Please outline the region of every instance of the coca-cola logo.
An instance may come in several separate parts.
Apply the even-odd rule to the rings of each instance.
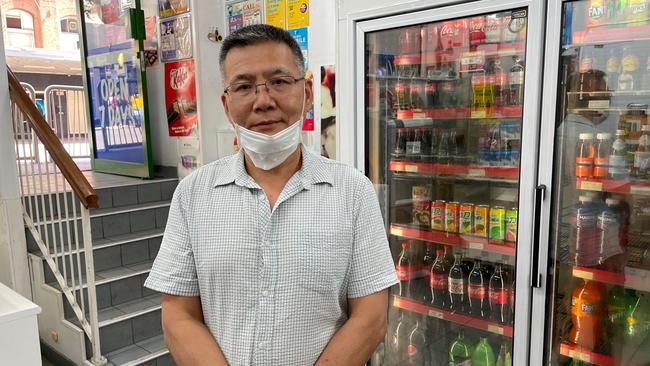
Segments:
[[[484,31],[485,27],[485,23],[480,21],[476,21],[478,22],[473,22],[471,23],[470,32],[477,32]]]
[[[185,87],[189,80],[189,70],[187,66],[182,66],[175,69],[170,70],[170,87],[175,90],[181,89]]]
[[[443,25],[440,32],[441,36],[453,36],[455,33],[455,27],[447,25]]]

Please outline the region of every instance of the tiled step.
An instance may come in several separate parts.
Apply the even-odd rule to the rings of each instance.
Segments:
[[[121,348],[105,355],[109,362],[106,366],[174,366],[175,364],[171,356],[165,347],[164,340],[162,335],[152,337],[142,340],[132,345]]]

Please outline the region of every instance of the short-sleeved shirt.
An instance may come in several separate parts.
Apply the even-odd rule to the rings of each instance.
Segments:
[[[272,210],[264,192],[246,172],[243,152],[208,164],[182,180],[174,194],[161,247],[145,285],[151,289],[168,294],[186,296],[200,296],[205,323],[231,365],[313,365],[334,334],[347,320],[348,299],[370,295],[398,283],[376,194],[370,181],[362,174],[349,166],[318,156],[302,148],[302,166],[287,183]]]

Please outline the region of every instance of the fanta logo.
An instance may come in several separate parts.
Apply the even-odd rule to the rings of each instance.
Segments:
[[[170,72],[170,87],[175,90],[181,89],[185,87],[189,79],[189,71],[186,66],[182,66],[176,69],[172,69]]]
[[[596,19],[601,17],[604,15],[604,11],[603,7],[599,6],[594,6],[596,7],[590,7],[588,11],[588,16],[591,18],[596,18]]]

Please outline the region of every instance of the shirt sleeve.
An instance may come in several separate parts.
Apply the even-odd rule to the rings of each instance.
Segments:
[[[366,296],[378,292],[391,286],[398,282],[395,270],[377,197],[371,182],[364,176],[356,195],[355,202],[355,214],[353,251],[350,272],[350,281],[348,289],[348,298],[356,298]]]
[[[182,296],[199,296],[199,289],[194,258],[186,213],[187,205],[187,189],[187,179],[178,186],[174,193],[170,207],[168,219],[160,249],[144,286],[156,291],[168,294]]]

